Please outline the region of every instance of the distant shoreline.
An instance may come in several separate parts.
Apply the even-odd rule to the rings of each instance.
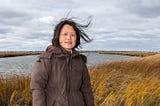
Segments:
[[[141,51],[143,52],[139,51],[78,51],[81,53],[91,53],[95,52],[93,53],[105,54],[109,54],[122,55],[137,56],[142,57],[149,56],[157,54],[159,54],[160,52],[147,52]],[[34,55],[39,55],[43,53],[45,51],[10,51],[8,52],[0,52],[0,58],[13,57],[19,56]]]
[[[160,52],[148,52],[142,51],[144,52],[138,51],[112,51],[114,52],[110,51],[107,51],[103,52],[98,52],[101,54],[113,54],[118,55],[116,54],[122,55],[135,56],[142,57],[151,56],[156,54],[160,54]]]
[[[0,58],[13,57],[20,56],[33,55],[38,55],[44,52],[38,51],[32,51],[24,52],[20,52],[14,51],[16,52],[0,52]]]

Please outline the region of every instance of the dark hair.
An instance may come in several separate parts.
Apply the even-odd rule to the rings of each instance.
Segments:
[[[74,48],[75,48],[81,47],[81,39],[80,41],[81,38],[87,43],[92,41],[93,40],[89,38],[89,37],[84,31],[85,28],[89,28],[87,27],[90,25],[91,21],[91,19],[88,23],[88,24],[84,25],[79,24],[74,21],[72,20],[74,19],[63,19],[55,26],[54,33],[52,41],[52,45],[55,46],[59,46],[59,38],[60,32],[63,26],[67,24],[72,26],[76,33],[77,39],[76,40],[76,44]]]

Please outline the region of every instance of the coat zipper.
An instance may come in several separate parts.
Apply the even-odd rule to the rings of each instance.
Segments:
[[[72,69],[72,61],[71,63],[72,59],[72,56],[70,54],[69,57],[67,60],[67,72],[66,70],[67,79],[66,77],[67,81],[66,79],[67,90],[66,91],[68,92],[66,92],[69,97],[71,91],[70,88],[70,72]],[[68,100],[68,106],[70,106],[70,100],[67,96]]]

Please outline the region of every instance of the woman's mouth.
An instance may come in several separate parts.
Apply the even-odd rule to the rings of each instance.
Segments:
[[[72,42],[64,42],[67,44],[72,44]]]

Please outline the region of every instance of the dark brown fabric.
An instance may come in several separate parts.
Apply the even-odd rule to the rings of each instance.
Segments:
[[[39,61],[35,62],[32,74],[31,75],[31,81],[30,85],[32,93],[33,102],[33,106],[94,106],[94,99],[91,87],[89,74],[85,63],[86,59],[85,55],[80,55],[77,51],[73,50],[72,54],[64,50],[63,48],[59,47],[51,47],[52,50],[49,50],[41,55],[40,54]]]

